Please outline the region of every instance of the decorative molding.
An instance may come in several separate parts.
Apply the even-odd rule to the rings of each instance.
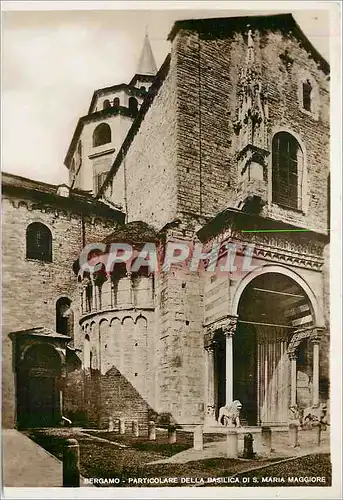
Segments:
[[[309,268],[318,271],[322,268],[324,261],[323,254],[324,244],[311,241],[304,243],[299,243],[295,241],[289,236],[281,234],[276,235],[259,233],[244,233],[230,229],[228,238],[221,240],[221,248],[219,252],[218,259],[226,255],[227,251],[226,245],[229,244],[239,243],[243,246],[249,244],[255,244],[254,257],[259,258],[286,265],[292,265]]]
[[[237,325],[238,316],[231,315],[227,315],[227,316],[207,325],[204,325],[204,329],[205,331],[204,336],[204,340],[205,348],[209,348],[214,342],[215,344],[214,337],[216,332],[221,330],[225,336],[231,336],[235,333]]]
[[[288,346],[287,353],[290,359],[294,359],[297,354],[297,350],[303,339],[309,339],[311,342],[319,344],[323,335],[324,328],[315,326],[310,326],[305,328],[299,329],[293,332],[293,335]]]
[[[111,148],[98,152],[94,153],[88,156],[89,159],[92,159],[106,155],[114,153],[116,150],[115,148]]]

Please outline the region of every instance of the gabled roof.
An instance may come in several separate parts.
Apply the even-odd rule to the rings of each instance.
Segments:
[[[234,17],[182,20],[176,21],[167,39],[172,41],[180,30],[184,30],[195,31],[204,38],[224,38],[235,32],[245,31],[248,27],[251,29],[281,31],[287,36],[292,35],[299,40],[304,48],[319,65],[325,74],[329,74],[330,70],[330,66],[323,56],[318,52],[305,35],[291,14],[288,13],[284,14]]]

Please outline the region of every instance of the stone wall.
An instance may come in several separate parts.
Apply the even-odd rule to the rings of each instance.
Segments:
[[[74,326],[75,344],[78,344],[79,296],[76,277],[73,271],[73,264],[82,248],[83,230],[86,243],[100,241],[116,227],[115,221],[84,217],[84,224],[80,215],[67,210],[61,210],[56,206],[34,208],[30,198],[19,198],[4,196],[2,225],[3,235],[3,407],[3,425],[11,427],[15,422],[15,401],[14,366],[12,366],[12,344],[8,336],[10,332],[42,326],[55,330],[56,326],[56,302],[62,295],[71,298],[74,312]],[[52,263],[26,259],[26,227],[33,222],[40,222],[48,226],[52,234]]]
[[[238,171],[236,157],[236,140],[233,124],[237,117],[238,98],[237,94],[240,72],[246,58],[247,46],[246,34],[235,33],[226,38],[201,37],[197,33],[181,30],[174,39],[172,49],[172,61],[176,60],[177,69],[178,149],[177,161],[178,169],[178,208],[180,212],[193,212],[211,217],[227,206],[235,206],[238,181]],[[269,155],[269,202],[264,208],[264,215],[322,232],[326,232],[327,194],[326,182],[329,170],[329,79],[295,38],[291,36],[286,37],[279,32],[267,32],[263,34],[253,31],[256,68],[260,68],[269,108],[268,133],[268,149],[271,150],[271,141],[275,131],[286,130],[295,135],[304,150],[308,170],[307,189],[308,207],[304,212],[282,208],[271,202],[271,155]],[[316,105],[317,113],[306,113],[301,108],[299,89],[306,75],[310,75],[318,93]],[[293,62],[288,70],[280,57],[286,53]]]
[[[176,163],[176,129],[177,125],[176,82],[175,65],[171,64],[168,74],[138,130],[113,180],[110,189],[106,192],[106,196],[111,196],[112,202],[117,203],[124,199],[124,206],[127,213],[127,221],[141,220],[145,221],[159,229],[175,217],[176,211],[177,186]]]

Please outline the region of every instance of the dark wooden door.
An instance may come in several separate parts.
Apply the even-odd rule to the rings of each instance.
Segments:
[[[32,426],[50,426],[56,424],[56,415],[57,407],[56,409],[57,398],[55,377],[30,377],[28,383],[28,413],[29,413]]]

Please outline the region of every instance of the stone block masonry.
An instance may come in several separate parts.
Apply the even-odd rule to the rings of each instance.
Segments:
[[[114,220],[106,220],[100,217],[84,217],[67,210],[61,210],[57,207],[34,206],[30,198],[19,198],[5,195],[3,201],[3,215],[2,226],[4,243],[3,248],[3,426],[12,427],[15,423],[15,383],[12,353],[12,343],[7,335],[11,332],[41,326],[56,330],[56,302],[59,297],[66,296],[72,300],[75,324],[74,331],[75,335],[74,342],[77,347],[81,343],[78,336],[79,302],[79,294],[77,290],[77,282],[73,269],[73,264],[83,247],[83,243],[97,242],[110,232],[118,223]],[[26,259],[26,227],[33,222],[40,222],[48,226],[52,234],[52,263]]]

